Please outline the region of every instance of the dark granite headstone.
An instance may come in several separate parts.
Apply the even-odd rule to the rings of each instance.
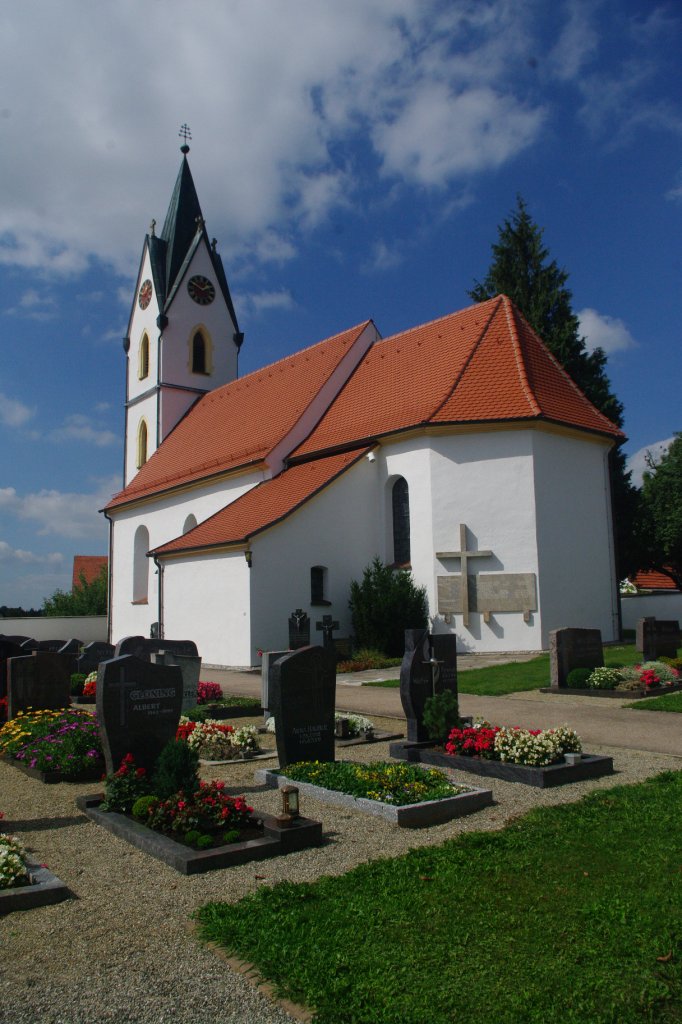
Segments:
[[[23,641],[22,641],[20,645],[25,654],[31,653],[31,652],[39,650],[39,646],[38,642],[33,638],[29,638]]]
[[[163,650],[177,654],[194,657],[198,657],[198,650],[195,642],[187,640],[153,639],[149,639],[142,636],[133,636],[125,638],[118,642],[115,649],[115,657],[130,655],[137,657],[143,660],[150,661],[152,653],[157,653]]]
[[[58,653],[71,654],[78,655],[82,646],[82,641],[75,638],[72,638],[65,643]]]
[[[77,659],[76,664],[76,671],[86,675],[98,669],[100,663],[113,658],[115,651],[114,645],[101,641],[95,641],[86,645]]]
[[[25,654],[20,645],[5,638],[0,638],[0,699],[7,697],[7,683],[8,671],[7,662],[9,658],[19,657]]]
[[[296,609],[291,615],[288,620],[289,630],[289,647],[292,651],[297,650],[310,645],[310,621],[308,615],[301,609]]]
[[[662,657],[676,658],[678,650],[682,643],[679,622],[675,620],[659,620],[654,617],[646,617],[637,621],[636,628],[636,647],[642,654],[643,661],[652,661]]]
[[[59,653],[67,641],[61,639],[45,640],[37,641],[37,645],[36,650],[48,653]]]
[[[292,652],[277,660],[272,666],[269,691],[270,709],[275,716],[277,749],[280,767],[300,761],[335,761],[335,731],[334,718],[336,681],[335,660],[333,654],[321,647],[311,646]]]
[[[438,634],[430,635],[426,629],[405,630],[405,651],[400,673],[400,695],[407,722],[407,741],[421,742],[429,739],[423,723],[424,708],[428,698],[447,689],[457,694],[457,681],[456,636],[452,634]]]
[[[263,651],[262,655],[261,674],[261,705],[264,710],[270,711],[269,697],[272,669],[275,662],[291,652],[287,650],[285,651]]]
[[[567,687],[567,675],[575,668],[595,668],[604,666],[601,632],[597,629],[573,628],[564,628],[550,632],[550,684],[553,689]]]
[[[70,656],[46,652],[35,652],[31,654],[12,658],[8,661],[8,718],[14,718],[20,710],[58,709],[70,706]]]
[[[2,634],[0,637],[2,640],[11,642],[19,646],[29,639],[29,638],[24,635],[10,635]]]
[[[163,651],[151,653],[151,663],[159,665],[177,665],[181,670],[183,681],[182,713],[196,706],[198,698],[198,688],[202,658],[189,655],[177,654],[172,651],[161,650]]]
[[[107,773],[116,772],[126,754],[131,753],[137,766],[152,772],[161,751],[168,741],[175,737],[181,711],[183,686],[182,673],[178,666],[155,665],[133,656],[122,656],[102,663],[98,670],[96,709],[101,732]]]

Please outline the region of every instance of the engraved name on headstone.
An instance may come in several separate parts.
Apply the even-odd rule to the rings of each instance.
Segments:
[[[567,675],[575,668],[596,668],[604,665],[601,631],[597,629],[575,628],[564,628],[550,632],[550,684],[553,689],[567,687]]]
[[[34,652],[30,654],[12,658],[8,661],[8,718],[14,718],[20,710],[58,709],[70,706],[70,691],[71,659],[69,655],[47,652]]]
[[[131,753],[137,766],[152,772],[161,751],[167,742],[175,737],[182,707],[183,681],[179,666],[157,665],[130,655],[103,662],[98,669],[96,708],[101,732],[107,773],[116,772],[126,754]]]
[[[334,738],[335,734],[334,717],[336,678],[334,653],[315,645],[292,652],[277,660],[272,666],[270,677],[269,696],[270,709],[275,716],[277,751],[281,767],[300,761],[335,761]]]

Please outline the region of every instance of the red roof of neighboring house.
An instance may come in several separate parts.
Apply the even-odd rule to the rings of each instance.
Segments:
[[[142,467],[127,487],[113,497],[107,506],[107,510],[155,493],[231,470],[248,467],[265,459],[296,424],[371,321],[367,321],[297,353],[209,392],[194,405]]]
[[[83,556],[75,555],[73,562],[72,587],[76,587],[81,585],[81,573],[87,583],[91,584],[98,578],[103,567],[108,569],[108,556],[104,555],[94,556]]]
[[[325,416],[291,457],[298,458],[351,444],[368,443],[375,438],[412,427],[521,420],[550,421],[620,439],[623,433],[592,405],[550,353],[506,296],[501,296],[380,341],[375,342]]]
[[[632,577],[631,582],[635,584],[639,589],[676,591],[678,589],[674,581],[669,577],[659,572],[651,570],[639,571]]]
[[[259,484],[187,533],[155,549],[153,553],[163,555],[189,550],[247,542],[249,538],[282,520],[334,480],[367,452],[367,447],[291,467],[278,476]]]

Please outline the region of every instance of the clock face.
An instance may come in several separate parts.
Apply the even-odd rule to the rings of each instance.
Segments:
[[[190,297],[197,303],[201,305],[208,305],[215,299],[215,288],[209,279],[201,275],[191,277],[187,286]]]
[[[141,309],[146,309],[149,305],[152,297],[153,289],[151,280],[147,279],[141,285],[138,296],[138,302]]]

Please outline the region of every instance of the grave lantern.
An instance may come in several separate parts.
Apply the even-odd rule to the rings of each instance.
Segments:
[[[280,789],[282,800],[282,812],[277,817],[277,821],[281,827],[289,827],[299,815],[299,789],[292,785],[287,784]]]

